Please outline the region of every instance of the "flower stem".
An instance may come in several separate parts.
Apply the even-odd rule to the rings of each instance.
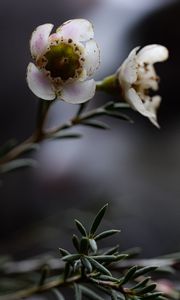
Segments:
[[[37,114],[36,131],[35,130],[36,137],[36,141],[40,141],[42,140],[44,135],[43,128],[44,124],[46,120],[47,114],[49,110],[50,107],[54,101],[48,101],[40,99],[39,100],[38,110]]]
[[[36,128],[34,133],[28,138],[20,144],[16,146],[3,156],[0,160],[0,165],[2,165],[10,161],[15,159],[25,152],[31,148],[33,144],[41,141],[44,139],[44,135],[43,128],[47,115],[48,112],[50,107],[54,101],[47,101],[40,99],[39,98],[39,102],[37,115]]]
[[[97,91],[101,91],[112,94],[119,94],[120,92],[120,87],[117,76],[116,74],[112,74],[112,75],[106,77],[101,81],[97,81],[96,84],[96,89]]]

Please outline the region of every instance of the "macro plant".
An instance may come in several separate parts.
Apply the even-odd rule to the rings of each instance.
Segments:
[[[6,173],[19,168],[38,165],[35,159],[28,156],[31,151],[36,151],[43,140],[58,140],[82,137],[71,129],[78,125],[104,130],[109,129],[107,122],[108,118],[103,121],[99,119],[103,116],[114,118],[124,121],[133,122],[126,112],[127,109],[133,109],[149,119],[158,129],[157,111],[162,97],[150,94],[157,91],[159,79],[154,68],[154,63],[165,61],[168,57],[168,51],[166,47],[156,44],[146,46],[142,48],[138,47],[132,50],[126,59],[115,72],[96,82],[93,77],[100,64],[100,50],[94,38],[94,32],[92,24],[84,19],[74,19],[64,23],[52,33],[53,25],[48,23],[38,26],[32,34],[30,42],[30,50],[33,61],[28,64],[27,71],[27,85],[38,100],[37,118],[34,132],[24,141],[19,143],[14,139],[9,141],[0,147],[0,173]],[[74,249],[72,253],[65,249],[59,247],[59,257],[53,256],[49,257],[43,256],[16,262],[6,257],[0,257],[0,300],[15,300],[27,298],[34,295],[51,293],[59,300],[68,299],[63,289],[67,288],[74,292],[72,298],[78,300],[89,299],[101,300],[106,299],[119,300],[160,300],[171,299],[178,300],[180,296],[177,286],[173,284],[170,275],[178,275],[180,257],[179,253],[174,254],[164,257],[146,260],[134,258],[137,249],[122,251],[119,246],[103,248],[99,247],[100,241],[120,232],[114,229],[99,232],[99,227],[108,205],[104,205],[98,212],[88,229],[78,220],[74,220],[79,234],[73,234],[72,239]],[[72,118],[54,128],[46,128],[45,124],[51,107],[57,101],[64,101],[73,105],[77,105],[76,113]],[[104,92],[116,98],[100,105],[95,104],[93,109],[88,109],[88,102],[99,92]],[[148,277],[151,272],[153,277]]]
[[[5,173],[18,168],[29,166],[36,166],[37,162],[33,159],[26,156],[28,152],[37,149],[41,141],[46,140],[81,137],[78,133],[68,132],[69,129],[78,125],[88,126],[100,129],[108,129],[109,125],[105,122],[100,121],[98,117],[106,116],[132,122],[131,118],[123,111],[128,108],[133,109],[149,119],[156,127],[160,127],[157,120],[157,110],[160,104],[161,99],[159,95],[150,96],[151,90],[157,91],[159,78],[157,76],[153,64],[159,62],[166,60],[168,57],[168,50],[163,46],[154,44],[146,46],[141,49],[138,47],[133,50],[115,73],[108,76],[97,82],[92,78],[99,67],[100,61],[100,50],[94,38],[94,32],[92,24],[88,21],[84,19],[74,19],[66,22],[56,29],[56,32],[51,34],[54,25],[49,23],[38,26],[32,34],[30,42],[30,50],[34,63],[30,62],[27,69],[27,82],[30,89],[38,98],[38,102],[37,119],[34,131],[31,136],[21,143],[18,143],[15,139],[9,141],[0,147],[0,172]],[[45,129],[44,127],[50,107],[58,100],[78,105],[77,112],[73,118],[55,128]],[[117,95],[117,100],[106,103],[91,110],[86,107],[88,103],[98,91],[102,91],[113,96]]]

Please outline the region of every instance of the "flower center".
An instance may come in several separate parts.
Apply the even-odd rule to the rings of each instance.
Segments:
[[[45,55],[46,60],[47,58],[47,62],[45,66],[45,69],[50,72],[52,78],[56,78],[59,77],[63,80],[68,80],[66,79],[72,78],[76,75],[79,70],[80,73],[80,67],[81,67],[79,59],[80,57],[75,51],[73,47],[64,43],[62,43],[58,45],[54,45],[50,46],[50,49]]]

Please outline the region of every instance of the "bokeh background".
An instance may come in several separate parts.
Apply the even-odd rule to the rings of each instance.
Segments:
[[[45,252],[56,252],[59,246],[71,248],[70,239],[73,229],[73,218],[77,217],[88,225],[88,220],[104,203],[109,202],[109,209],[103,224],[104,228],[115,227],[121,228],[122,234],[113,241],[119,242],[122,250],[136,246],[143,248],[142,256],[147,257],[156,256],[180,250],[180,183],[179,179],[180,167],[180,123],[179,119],[180,107],[179,103],[180,33],[180,2],[171,0],[25,0],[0,0],[0,34],[1,38],[0,57],[1,74],[0,91],[0,144],[13,137],[21,141],[31,134],[34,128],[37,105],[37,100],[28,89],[25,79],[26,67],[30,60],[29,39],[34,28],[40,24],[51,22],[57,26],[68,19],[77,18],[86,18],[93,22],[95,29],[95,37],[101,49],[101,66],[96,76],[98,80],[116,70],[132,48],[138,45],[157,43],[165,45],[170,51],[170,58],[166,63],[156,65],[161,78],[160,92],[163,98],[158,114],[161,130],[157,130],[148,120],[130,110],[129,114],[135,121],[134,125],[119,121],[107,119],[113,130],[107,131],[78,127],[73,130],[83,134],[83,139],[41,143],[41,148],[36,156],[39,163],[38,169],[20,170],[1,177],[0,200],[0,254],[8,253],[17,258],[23,258]],[[52,126],[70,118],[78,107],[60,102],[53,106],[50,112],[47,126]],[[107,101],[114,99],[99,92],[89,104],[90,108]],[[107,240],[108,245],[112,244],[113,240]]]

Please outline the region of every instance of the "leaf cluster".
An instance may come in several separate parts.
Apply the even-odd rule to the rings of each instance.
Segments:
[[[72,278],[74,276],[79,275],[78,280],[74,283],[75,299],[80,300],[85,296],[89,299],[101,300],[106,299],[118,300],[119,299],[124,300],[132,299],[137,300],[155,299],[159,300],[162,299],[162,294],[156,291],[156,284],[151,281],[151,278],[146,276],[149,272],[155,271],[156,267],[152,266],[148,267],[142,267],[134,266],[128,269],[119,276],[117,278],[111,271],[112,265],[120,262],[128,258],[128,254],[119,252],[119,247],[117,246],[104,251],[98,248],[98,242],[121,231],[113,229],[98,233],[97,230],[102,220],[108,205],[107,204],[100,209],[92,223],[88,231],[83,224],[79,220],[75,219],[75,223],[80,235],[80,237],[75,234],[73,235],[72,240],[75,250],[74,254],[62,248],[59,249],[62,256],[62,260],[66,263],[64,275],[64,281],[67,282],[68,278]]]
[[[132,256],[137,253],[137,249],[127,251],[125,254],[119,250],[119,246],[103,249],[99,248],[99,242],[121,231],[114,229],[99,232],[98,228],[102,221],[108,205],[106,203],[99,211],[92,222],[89,229],[84,226],[80,220],[74,220],[79,234],[73,234],[72,241],[75,250],[72,254],[67,249],[59,248],[61,258],[54,260],[62,265],[53,269],[53,266],[49,263],[48,259],[41,264],[37,260],[37,267],[28,271],[21,267],[22,271],[18,274],[18,269],[14,276],[9,273],[7,257],[3,257],[0,261],[0,300],[17,300],[41,293],[50,292],[59,300],[65,300],[64,290],[62,288],[66,287],[74,290],[74,300],[92,299],[97,300],[103,300],[107,299],[116,300],[165,300],[165,298],[157,288],[155,283],[148,274],[155,271],[156,267],[151,264],[149,266],[138,264],[138,260],[133,264]],[[177,299],[177,291],[173,290],[171,299]],[[164,259],[166,263],[175,264],[171,256],[170,259]],[[3,274],[10,274],[5,277]],[[25,262],[26,267],[29,262]],[[156,277],[158,272],[156,271]]]

